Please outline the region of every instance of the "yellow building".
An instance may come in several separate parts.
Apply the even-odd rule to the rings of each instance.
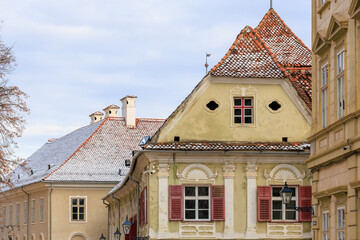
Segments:
[[[126,174],[128,168],[125,164],[125,160],[132,158],[132,150],[138,150],[138,144],[143,136],[151,135],[163,124],[164,120],[148,119],[135,119],[135,103],[136,97],[127,96],[122,99],[123,105],[122,109],[123,117],[117,117],[118,106],[112,105],[104,109],[105,115],[99,111],[90,115],[91,123],[68,134],[58,139],[51,139],[27,159],[23,167],[16,168],[10,177],[12,186],[2,186],[2,193],[0,197],[0,240],[86,240],[99,239],[102,233],[107,233],[107,207],[100,199],[115,186],[122,178],[120,171]]]
[[[359,210],[360,167],[359,169],[360,159],[358,154],[360,146],[360,78],[359,73],[360,65],[360,0],[312,0],[313,67],[313,103],[312,112],[313,120],[310,139],[312,152],[307,162],[313,176],[313,193],[315,209],[315,215],[313,221],[314,239],[359,239],[360,233],[359,223],[360,217]]]
[[[311,213],[295,212],[294,207],[311,207],[311,190],[310,173],[307,169],[305,161],[309,156],[310,145],[306,143],[311,127],[311,52],[296,36],[272,8],[270,9],[255,30],[247,25],[241,32],[222,60],[206,75],[190,94],[170,116],[159,130],[147,142],[145,138],[142,144],[143,149],[133,157],[129,174],[111,191],[103,199],[110,204],[109,220],[109,239],[114,239],[113,234],[128,217],[133,224],[130,233],[124,239],[130,239],[135,236],[148,237],[152,239],[311,239]],[[287,209],[282,203],[279,192],[286,181],[293,190],[294,194]]]

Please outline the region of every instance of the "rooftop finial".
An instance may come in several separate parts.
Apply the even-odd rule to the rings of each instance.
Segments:
[[[272,0],[270,0],[270,9],[274,8],[272,6]]]
[[[211,56],[211,54],[208,54],[206,51],[206,61],[205,65],[206,69],[206,75],[208,72],[208,66],[209,66],[207,62],[207,58]]]

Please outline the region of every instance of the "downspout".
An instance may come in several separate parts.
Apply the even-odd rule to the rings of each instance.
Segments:
[[[29,208],[30,194],[25,191],[23,187],[21,187],[21,189],[27,196],[27,211],[28,209],[27,216],[28,214],[27,219],[27,239],[30,239],[29,236],[30,220],[29,222],[30,219],[29,216],[30,218],[29,210],[30,210]]]
[[[107,235],[108,239],[110,239],[110,230],[109,225],[110,211],[110,204],[107,204],[103,198],[103,204],[107,206],[108,210],[107,226],[108,230],[107,229],[108,234]]]
[[[136,183],[137,185],[137,237],[139,237],[139,190],[140,192],[139,186],[139,182],[131,178],[133,177],[130,174],[129,176],[129,180],[130,180]]]
[[[51,189],[49,195],[49,209],[50,207],[49,216],[49,232],[50,238],[48,239],[52,240],[52,197],[53,185],[54,185],[52,181],[51,183]]]
[[[112,198],[118,201],[118,229],[120,230],[121,229],[120,226],[120,199],[116,198],[115,196],[114,198],[114,193],[112,193]]]

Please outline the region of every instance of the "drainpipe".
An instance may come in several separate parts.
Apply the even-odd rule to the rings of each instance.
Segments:
[[[112,198],[118,201],[118,228],[120,231],[120,199],[119,199],[115,197],[114,198],[114,193],[112,193]]]
[[[30,195],[29,193],[25,191],[23,187],[21,187],[21,189],[27,196],[27,211],[28,209],[27,216],[28,214],[27,219],[28,217],[27,222],[27,239],[31,239],[29,237],[30,221],[29,207]]]
[[[137,185],[137,237],[139,237],[139,190],[140,192],[139,186],[139,182],[131,178],[133,177],[130,174],[129,176],[129,180],[130,180],[136,183]]]
[[[52,240],[52,197],[53,185],[54,185],[52,181],[51,183],[51,189],[49,195],[49,209],[50,207],[49,218],[50,218],[49,221],[49,232],[50,238],[48,239]]]
[[[107,225],[108,231],[107,229],[108,234],[107,235],[108,239],[110,239],[110,230],[109,225],[110,211],[110,204],[107,204],[103,198],[103,204],[106,205],[107,209],[108,207],[108,212]]]

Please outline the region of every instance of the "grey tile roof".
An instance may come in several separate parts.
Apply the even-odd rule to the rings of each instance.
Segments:
[[[18,166],[12,173],[11,178],[14,187],[19,187],[41,181],[82,182],[117,182],[123,179],[119,174],[119,169],[122,169],[122,175],[126,174],[128,170],[124,165],[124,160],[132,158],[132,150],[140,149],[138,145],[141,139],[145,136],[154,134],[159,127],[163,124],[164,120],[154,119],[137,119],[137,128],[130,128],[126,126],[124,118],[108,118],[76,130],[66,135],[51,143],[47,143],[38,150],[27,159],[25,167],[32,170],[34,174],[30,175],[30,171]],[[47,169],[50,164],[51,170]],[[3,190],[7,190],[6,186]],[[17,178],[20,174],[20,179]]]

